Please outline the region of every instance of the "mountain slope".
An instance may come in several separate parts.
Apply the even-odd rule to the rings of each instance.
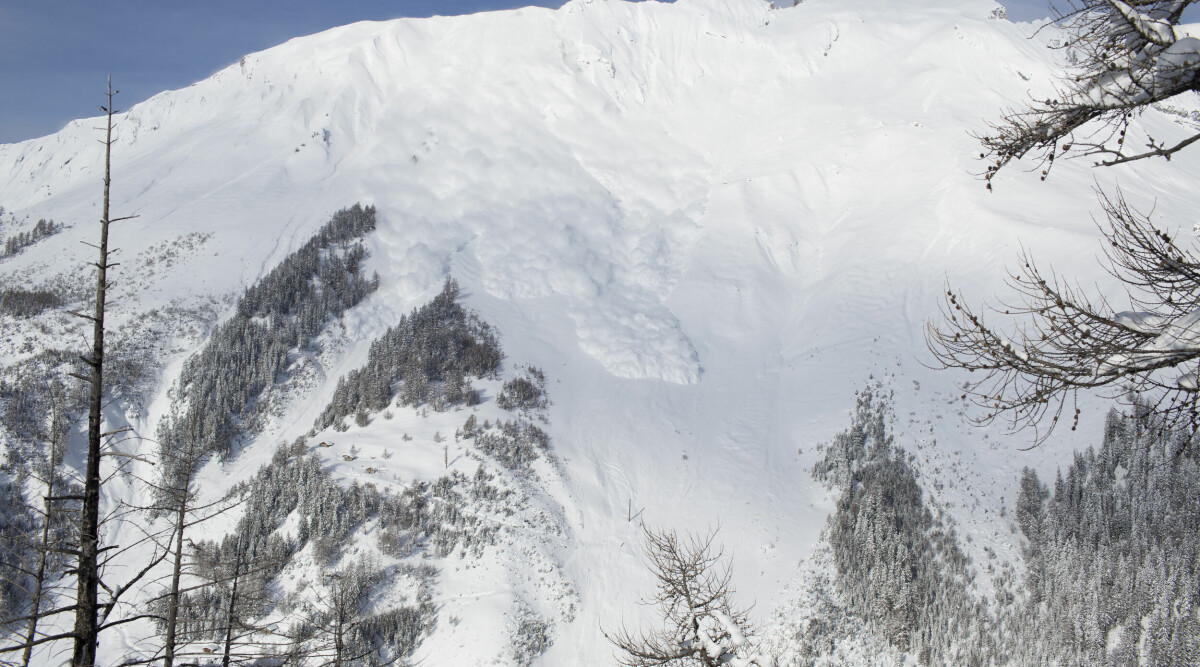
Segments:
[[[954,402],[956,376],[925,370],[921,326],[933,315],[946,278],[978,298],[993,294],[1021,242],[1058,268],[1115,295],[1115,284],[1093,266],[1097,233],[1089,216],[1093,179],[1118,179],[1140,206],[1154,201],[1168,226],[1184,224],[1199,198],[1185,177],[1196,169],[1194,154],[1119,172],[1091,172],[1083,164],[1061,164],[1048,183],[1015,170],[998,178],[990,195],[978,179],[976,133],[1003,108],[1050,91],[1055,55],[1031,29],[989,17],[996,5],[986,0],[846,3],[816,0],[777,10],[758,0],[683,0],[670,4],[577,0],[560,9],[350,25],[254,54],[190,88],[161,94],[125,113],[115,154],[114,211],[141,215],[113,232],[126,255],[113,317],[131,343],[155,340],[160,356],[139,410],[121,416],[148,434],[169,403],[166,393],[187,351],[231,307],[233,296],[306,241],[331,212],[359,200],[377,206],[380,228],[366,242],[381,287],[344,319],[344,350],[269,434],[248,445],[230,476],[245,479],[283,442],[307,432],[340,375],[362,364],[371,340],[437,291],[448,272],[463,285],[463,301],[500,331],[510,364],[532,363],[545,370],[552,399],[548,426],[563,475],[542,478],[569,537],[553,551],[580,602],[541,664],[610,664],[610,649],[598,630],[645,614],[633,601],[652,584],[640,561],[638,522],[698,530],[720,524],[740,593],[766,616],[818,538],[833,501],[808,475],[818,444],[843,427],[856,390],[873,374],[895,387],[899,430],[931,462],[962,461],[937,473],[961,483],[938,493],[974,540],[1013,557],[1016,537],[992,519],[1002,497],[1013,498],[1017,471],[1026,464],[1045,470],[1065,449],[1015,454],[1026,439],[966,430]],[[71,226],[0,264],[5,280],[39,284],[77,271],[96,211],[100,157],[92,121],[81,120],[50,137],[0,147],[0,205],[26,222],[5,223],[5,237],[44,216]],[[45,322],[5,318],[4,358],[16,361],[50,340],[72,341],[72,326],[47,313]],[[417,653],[434,664],[488,664],[503,636],[450,652],[435,635]],[[1153,111],[1140,120],[1153,136],[1170,135],[1174,117]],[[403,426],[376,421],[360,437],[395,440]],[[482,597],[497,580],[485,577],[452,594]],[[486,612],[473,612],[472,629],[499,623]],[[1080,438],[1100,433],[1102,412],[1095,412]],[[168,322],[142,316],[153,309],[174,314]]]

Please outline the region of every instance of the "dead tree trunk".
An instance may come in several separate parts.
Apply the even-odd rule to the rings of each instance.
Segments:
[[[99,629],[98,612],[98,590],[100,579],[98,559],[99,549],[98,529],[101,479],[100,475],[104,345],[104,323],[106,296],[108,285],[107,272],[110,267],[108,243],[110,220],[111,155],[113,123],[112,89],[110,76],[106,92],[107,104],[100,109],[106,113],[105,166],[100,242],[98,246],[97,277],[94,315],[89,317],[94,323],[93,348],[90,357],[80,357],[90,369],[90,375],[84,379],[90,384],[87,455],[80,529],[80,543],[77,579],[76,613],[72,667],[93,667],[95,663]]]
[[[236,557],[231,587],[230,598],[226,616],[226,623],[222,663],[222,667],[229,667],[230,663],[234,632],[235,614],[238,592],[238,588],[243,560],[243,550],[240,537],[236,549]]]
[[[53,508],[55,483],[60,462],[59,451],[59,442],[63,434],[60,420],[58,396],[52,393],[52,415],[48,443],[50,456],[46,479],[46,495],[43,500],[43,527],[37,568],[34,578],[34,588],[32,596],[32,606],[25,636],[25,644],[22,656],[22,667],[29,667],[33,646],[41,613],[41,606],[45,592],[46,571],[50,552],[50,534],[53,524],[54,512]]]
[[[183,543],[188,511],[188,503],[192,472],[190,465],[185,472],[180,485],[175,491],[178,495],[176,499],[178,504],[176,510],[175,540],[171,589],[169,601],[163,667],[174,667],[177,627],[180,604],[180,583],[182,572],[184,549]]]

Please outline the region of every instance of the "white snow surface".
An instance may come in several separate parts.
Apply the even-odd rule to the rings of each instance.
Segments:
[[[166,394],[182,363],[240,291],[306,240],[334,211],[357,201],[378,206],[380,229],[368,241],[381,289],[347,315],[340,341],[272,429],[208,479],[214,490],[252,475],[277,446],[308,429],[341,374],[362,364],[371,340],[438,291],[447,272],[461,281],[465,303],[498,328],[509,366],[528,362],[545,369],[551,401],[548,428],[560,466],[540,465],[534,503],[553,525],[497,550],[483,566],[443,564],[437,595],[444,616],[415,656],[430,665],[506,665],[504,628],[518,598],[556,620],[555,643],[535,665],[611,665],[615,659],[600,629],[652,621],[651,611],[635,602],[654,588],[640,553],[640,524],[699,531],[719,526],[740,598],[763,624],[780,605],[796,604],[790,583],[812,551],[835,498],[808,475],[819,445],[847,426],[855,392],[871,377],[895,389],[898,442],[918,455],[927,491],[950,510],[978,563],[986,546],[1010,560],[1020,552],[1010,519],[997,517],[1003,499],[1013,505],[1018,471],[1027,464],[1048,475],[1076,446],[1098,441],[1107,404],[1096,400],[1077,434],[1030,452],[1019,451],[1032,437],[966,427],[957,386],[966,375],[931,371],[922,332],[948,282],[973,299],[991,297],[1022,243],[1044,262],[1121,302],[1119,286],[1099,269],[1093,186],[1116,183],[1169,230],[1195,223],[1197,152],[1117,170],[1095,171],[1079,161],[1059,164],[1047,182],[1012,165],[984,189],[976,134],[1006,109],[1051,90],[1058,53],[1045,48],[1051,32],[992,18],[991,0],[812,0],[778,10],[759,0],[679,0],[674,3],[574,0],[559,10],[527,9],[460,17],[357,23],[261,51],[186,89],[162,93],[120,115],[113,174],[113,215],[140,215],[113,228],[113,242],[122,248],[112,330],[154,344],[164,364],[141,412],[108,415],[149,435],[170,402]],[[104,162],[95,119],[83,119],[50,136],[0,147],[0,204],[19,220],[0,229],[6,237],[46,216],[71,227],[0,263],[4,283],[35,284],[75,273],[91,256]],[[413,450],[379,466],[396,479],[439,476],[445,452],[431,437],[453,433],[466,412],[420,418],[413,412],[341,435],[369,456],[413,433]],[[84,328],[63,315],[4,321],[0,355],[13,362],[53,339],[76,344]],[[1178,116],[1150,111],[1138,126],[1156,138],[1176,136]],[[362,474],[354,464],[330,458],[347,481]]]

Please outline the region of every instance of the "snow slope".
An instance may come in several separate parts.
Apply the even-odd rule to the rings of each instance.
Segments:
[[[367,241],[383,286],[345,321],[346,352],[273,433],[248,448],[233,472],[247,476],[282,441],[307,430],[340,374],[362,363],[370,340],[437,291],[447,271],[463,284],[466,303],[499,329],[510,363],[533,363],[546,370],[552,401],[549,428],[563,473],[544,473],[548,506],[560,514],[567,538],[551,552],[580,602],[540,665],[606,665],[613,661],[599,629],[646,616],[634,601],[652,586],[639,554],[639,523],[696,530],[720,526],[741,595],[765,620],[817,540],[832,500],[808,475],[817,445],[845,426],[855,391],[872,375],[895,387],[900,441],[929,463],[928,474],[956,482],[937,494],[975,541],[1012,558],[1016,539],[995,513],[1025,464],[1047,470],[1069,454],[1070,440],[1032,452],[1017,451],[1029,439],[964,427],[953,383],[964,378],[927,370],[922,334],[947,280],[979,299],[994,293],[1021,244],[1064,272],[1116,295],[1114,281],[1098,270],[1092,186],[1119,181],[1136,205],[1151,205],[1168,227],[1188,225],[1200,199],[1186,179],[1197,168],[1195,153],[1122,171],[1095,172],[1078,163],[1058,164],[1048,183],[1011,167],[985,192],[973,136],[1004,108],[1049,91],[1057,54],[1044,48],[1053,35],[988,17],[997,5],[988,0],[808,1],[779,10],[760,0],[681,0],[671,3],[576,0],[561,8],[349,25],[257,53],[186,89],[162,93],[123,114],[115,154],[113,211],[141,216],[113,232],[125,255],[113,326],[158,342],[165,366],[134,425],[151,432],[183,356],[239,291],[297,247],[335,210],[358,201],[378,206],[381,229]],[[91,118],[51,136],[0,147],[0,205],[24,221],[48,216],[73,227],[0,264],[3,280],[37,284],[92,259],[84,246],[97,213],[102,155]],[[431,664],[490,664],[502,640],[483,631],[476,643],[454,649],[430,639],[417,654]],[[5,318],[4,359],[20,359],[52,334],[69,340],[76,323],[45,327]],[[457,602],[471,628],[495,627],[502,609]],[[192,328],[136,333],[153,308]],[[1155,137],[1171,135],[1175,117],[1152,111],[1140,121]],[[1103,422],[1103,409],[1090,411],[1074,443],[1096,438]],[[453,594],[479,600],[498,579],[484,577]],[[395,440],[401,424],[379,421],[367,429],[373,438]],[[169,266],[155,258],[194,235]]]

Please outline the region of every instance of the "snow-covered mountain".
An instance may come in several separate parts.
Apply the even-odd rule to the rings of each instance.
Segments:
[[[984,190],[976,138],[1002,110],[1050,92],[1061,53],[1048,49],[1056,34],[997,18],[992,0],[812,0],[781,8],[760,0],[678,0],[673,3],[574,0],[561,8],[349,25],[259,52],[186,89],[165,92],[121,114],[114,152],[113,213],[140,216],[113,228],[121,251],[111,329],[127,348],[144,352],[150,374],[108,418],[150,436],[171,407],[179,370],[246,289],[307,241],[334,212],[357,202],[377,207],[377,229],[365,237],[365,270],[379,273],[379,287],[323,334],[324,347],[260,431],[230,459],[206,467],[204,490],[214,496],[254,476],[277,449],[309,431],[342,375],[364,364],[372,341],[456,278],[463,303],[496,329],[506,355],[501,378],[479,385],[490,398],[527,363],[544,370],[551,404],[543,413],[553,452],[528,474],[501,478],[524,503],[485,558],[439,557],[429,591],[439,621],[413,657],[429,665],[519,664],[508,645],[523,617],[544,619],[552,642],[535,665],[609,665],[613,651],[600,630],[653,617],[635,601],[654,587],[641,555],[641,525],[699,531],[714,527],[732,560],[736,590],[764,628],[774,608],[797,604],[793,582],[818,543],[836,495],[809,476],[820,444],[846,427],[856,392],[872,378],[895,391],[896,437],[922,464],[924,489],[947,508],[978,561],[986,548],[1015,563],[1020,545],[1000,507],[1011,506],[1025,465],[1046,473],[1102,432],[1104,402],[1087,411],[1079,432],[1027,453],[1028,435],[969,429],[954,385],[963,377],[929,370],[922,331],[948,281],[979,299],[995,294],[1021,246],[1082,283],[1119,296],[1118,284],[1099,269],[1093,186],[1116,182],[1169,228],[1191,225],[1200,197],[1190,181],[1197,155],[1102,172],[1080,163],[1059,164],[1049,181],[1011,167]],[[46,217],[67,227],[0,261],[3,284],[50,286],[83,301],[99,200],[103,156],[93,119],[83,119],[50,136],[0,147],[0,195],[6,239]],[[404,410],[343,433],[323,430],[309,440],[338,479],[403,485],[457,471],[470,477],[488,458],[449,438],[471,411]],[[13,365],[45,348],[81,347],[82,323],[50,309],[35,317],[1,316],[0,360]],[[1171,135],[1179,115],[1149,111],[1138,121],[1153,136]],[[151,630],[135,625],[102,648],[112,661]],[[507,418],[494,401],[484,400],[478,418]],[[137,489],[131,481],[110,487],[113,502]]]

